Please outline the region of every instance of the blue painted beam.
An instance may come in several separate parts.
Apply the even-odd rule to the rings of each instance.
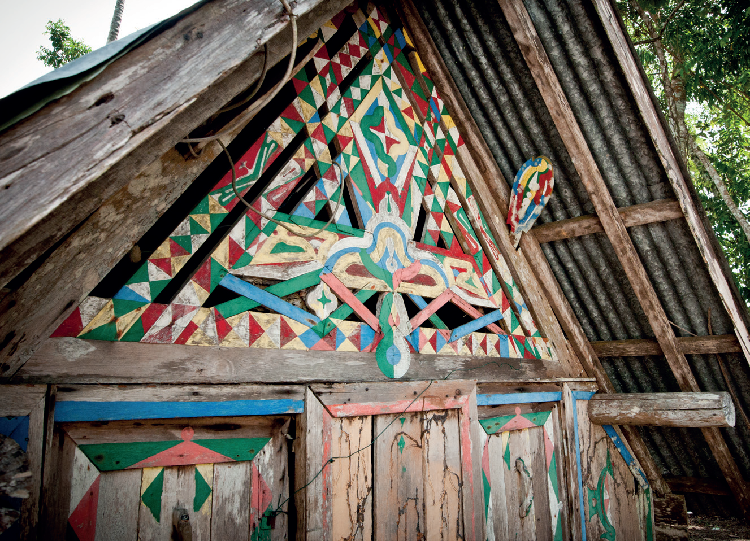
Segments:
[[[453,330],[450,338],[450,342],[453,342],[464,336],[476,331],[493,323],[503,318],[502,311],[498,309],[477,319],[463,325]]]
[[[477,395],[477,405],[482,406],[512,404],[543,403],[550,402],[558,402],[562,400],[562,392],[530,392],[528,393],[494,394],[481,394]]]
[[[269,293],[228,273],[219,284],[234,292],[244,296],[272,310],[310,327],[317,325],[320,321],[318,317],[303,310],[274,295]]]
[[[276,415],[281,414],[302,413],[304,409],[304,400],[279,399],[277,400],[241,400],[218,402],[109,402],[65,401],[57,402],[55,406],[55,422],[130,420],[141,419],[246,416]]]

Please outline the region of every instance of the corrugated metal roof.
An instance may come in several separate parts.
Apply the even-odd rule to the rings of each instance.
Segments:
[[[592,204],[496,0],[471,0],[459,3],[446,0],[416,2],[421,15],[488,146],[509,185],[524,161],[542,153],[550,158],[556,170],[554,195],[539,221],[543,223],[594,214]],[[675,197],[594,7],[580,0],[523,0],[595,160],[618,208]],[[590,342],[652,337],[653,332],[609,240],[603,233],[543,244],[543,252]],[[630,236],[677,336],[708,335],[709,309],[713,334],[732,334],[734,329],[686,222],[681,219],[629,228]],[[723,476],[699,429],[642,428],[643,437],[665,477],[680,476],[719,478]],[[602,358],[606,372],[619,392],[680,391],[665,357]],[[702,391],[728,390],[716,355],[687,355],[687,359]],[[743,477],[750,478],[750,429],[739,414],[736,427],[722,430]],[[723,354],[723,361],[744,409],[750,405],[750,367],[742,354]],[[703,511],[722,512],[711,497],[693,495],[689,501]]]

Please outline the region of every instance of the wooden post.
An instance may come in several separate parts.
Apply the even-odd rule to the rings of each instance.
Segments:
[[[706,392],[682,392],[680,393],[643,393],[621,394],[604,394],[593,397],[589,404],[589,418],[592,423],[599,425],[643,425],[684,427],[735,426],[735,409],[729,393],[725,392],[710,393]]]

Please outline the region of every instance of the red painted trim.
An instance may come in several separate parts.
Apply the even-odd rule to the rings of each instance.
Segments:
[[[412,330],[416,329],[425,321],[439,309],[453,298],[453,292],[449,290],[446,290],[438,296],[412,318],[410,322]]]
[[[451,397],[444,399],[435,397],[421,398],[412,403],[413,398],[390,402],[381,402],[350,404],[342,404],[326,405],[326,407],[335,418],[389,414],[408,413],[426,411],[463,408],[468,402],[468,396],[462,396],[457,398]]]
[[[350,306],[358,316],[362,318],[375,332],[379,332],[379,322],[376,316],[332,273],[321,274],[321,278],[342,301]]]

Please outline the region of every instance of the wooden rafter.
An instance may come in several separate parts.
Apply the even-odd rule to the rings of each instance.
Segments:
[[[640,303],[658,342],[682,390],[696,392],[700,389],[673,331],[619,213],[577,121],[529,15],[521,0],[498,0],[539,90],[586,189],[604,229]],[[723,437],[717,427],[702,428],[703,434],[743,511],[750,515],[750,495]]]
[[[145,167],[133,165],[132,173],[143,170],[103,202],[95,192],[90,197],[99,207],[49,253],[39,267],[15,290],[0,298],[0,376],[6,378],[15,373],[38,347],[77,306],[133,245],[177,199],[208,165],[222,152],[218,143],[205,147],[198,158],[185,159],[174,147]],[[263,64],[263,55],[255,55],[246,60],[230,74],[207,89],[213,101],[191,114],[189,128],[173,126],[160,132],[159,148],[173,147],[181,137],[204,121],[206,117],[253,83]],[[346,5],[345,0],[339,0],[298,19],[299,36],[307,36]],[[290,51],[289,36],[283,32],[269,40],[269,63],[275,63]],[[227,146],[250,120],[244,123],[236,126],[221,139]],[[119,77],[116,62],[112,71],[105,70],[99,77],[105,87],[110,79]],[[89,95],[93,90],[83,87],[71,95],[79,100],[94,99]],[[173,39],[183,39],[179,25],[169,30]],[[237,38],[246,41],[247,29],[237,31]],[[154,92],[163,85],[162,81],[153,79]],[[6,133],[0,140],[0,146],[5,145]],[[9,262],[0,255],[1,264]]]
[[[507,213],[510,190],[501,172],[457,88],[412,0],[395,4],[408,30],[417,46],[421,61],[425,64],[465,141],[462,166],[476,194],[478,202],[501,249],[512,270],[518,274],[517,283],[526,288],[524,292],[532,310],[536,309],[537,320],[550,338],[561,360],[568,359],[569,366],[595,377],[602,392],[615,392],[614,388],[552,272],[538,242],[530,235],[523,235],[520,251],[513,249],[504,220]],[[625,437],[655,491],[660,494],[670,492],[638,432],[630,427],[622,427]]]
[[[583,216],[575,218],[551,222],[534,227],[531,232],[539,243],[544,243],[603,232],[604,229],[598,217],[594,216]],[[617,209],[626,227],[631,227],[681,218],[683,214],[678,202],[674,200],[666,199]]]
[[[665,127],[661,121],[656,106],[652,100],[648,85],[630,46],[619,17],[609,0],[595,0],[594,3],[604,27],[633,95],[669,179],[700,252],[707,265],[709,273],[730,316],[746,359],[750,364],[750,331],[744,315],[746,311],[743,303],[734,290],[727,275],[728,271],[723,266],[712,238],[703,221],[697,205],[688,186],[687,171],[683,168],[671,143]]]
[[[677,341],[681,351],[684,355],[693,354],[700,354],[735,353],[742,352],[739,342],[734,335],[710,335],[712,336],[678,337]],[[633,339],[628,340],[592,342],[592,346],[599,357],[630,356],[662,356],[663,352],[657,341],[650,339]]]

